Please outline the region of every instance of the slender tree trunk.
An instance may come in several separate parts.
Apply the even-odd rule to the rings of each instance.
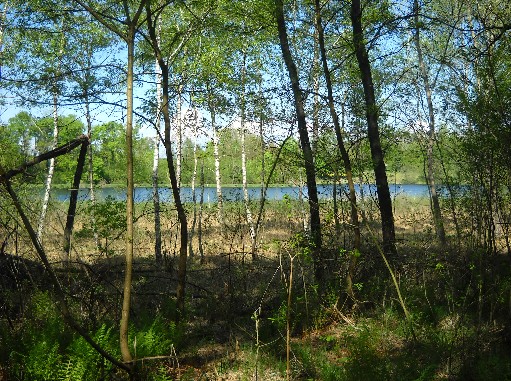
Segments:
[[[305,183],[304,183],[301,171],[300,171],[298,187],[298,200],[302,222],[302,228],[304,233],[308,235],[310,234],[309,224],[309,220],[304,203],[304,191]]]
[[[351,17],[353,32],[353,41],[354,45],[364,91],[369,140],[372,160],[375,176],[376,185],[382,224],[383,246],[384,253],[391,256],[396,256],[397,252],[395,244],[395,231],[392,204],[388,183],[383,154],[381,146],[378,122],[378,107],[376,104],[370,63],[366,47],[365,45],[361,19],[362,15],[360,0],[352,0],[351,9]]]
[[[189,255],[193,257],[193,237],[194,237],[197,220],[197,210],[196,187],[196,183],[198,164],[197,146],[198,132],[198,126],[197,113],[194,107],[193,110],[193,115],[192,124],[194,140],[193,143],[193,159],[194,163],[191,181],[192,202],[193,206],[193,212],[192,223],[189,234]]]
[[[202,236],[203,238],[202,231],[203,212],[204,198],[204,189],[205,185],[204,180],[204,160],[202,157],[201,161],[200,184],[200,197],[198,215],[198,245],[202,264],[204,261],[204,252],[203,243]]]
[[[208,105],[211,117],[211,124],[213,136],[214,154],[215,170],[216,192],[217,198],[218,216],[218,220],[221,230],[223,227],[223,201],[221,179],[220,166],[219,143],[219,139],[217,127],[216,122],[216,118],[215,107],[212,100],[210,94]]]
[[[96,250],[99,252],[100,248],[99,236],[98,236],[96,220],[94,207],[96,203],[94,184],[93,152],[92,144],[88,144],[88,171],[89,193],[90,205],[92,206],[91,211],[91,223]],[[86,89],[85,102],[85,109],[87,125],[87,134],[91,143],[92,141],[92,118],[90,112],[90,104],[88,94],[88,89]]]
[[[423,58],[420,37],[419,14],[419,9],[418,0],[414,0],[415,29],[414,38],[418,61],[420,74],[422,78],[427,101],[429,118],[429,123],[427,149],[427,174],[426,178],[431,199],[433,219],[435,226],[437,238],[442,246],[446,246],[446,238],[441,209],[435,183],[434,159],[433,150],[435,142],[435,118],[432,97],[432,92],[429,80],[428,71]]]
[[[60,42],[60,49],[58,53],[52,86],[53,104],[53,138],[52,149],[56,148],[58,143],[59,126],[58,125],[58,82],[60,74],[60,70],[61,60],[64,53],[65,43],[65,38],[63,33]],[[41,241],[50,195],[53,175],[55,168],[55,158],[50,159],[48,173],[45,186],[45,190],[42,208],[38,224],[37,234],[37,238]],[[60,29],[64,30],[64,20]]]
[[[319,40],[319,32],[316,26],[314,33],[314,51],[312,72],[313,80],[313,105],[312,128],[312,147],[313,155],[316,155],[317,149],[317,145],[319,137],[319,112],[321,107],[319,97],[320,78],[319,65],[319,52],[320,48],[318,38]]]
[[[322,66],[327,88],[327,97],[330,114],[333,122],[338,147],[345,168],[349,191],[349,195],[351,211],[351,221],[354,231],[354,250],[360,250],[360,228],[359,224],[357,203],[353,177],[351,160],[348,152],[345,147],[338,115],[334,105],[333,89],[330,72],[328,65],[324,39],[324,32],[322,24],[320,1],[315,0],[316,28],[318,32],[318,42],[321,55]]]
[[[88,173],[89,195],[90,204],[93,208],[90,208],[90,221],[92,228],[93,236],[96,249],[99,253],[100,249],[100,243],[98,234],[94,207],[96,203],[94,181],[93,152],[92,141],[92,118],[90,108],[90,87],[93,80],[91,73],[93,48],[91,43],[86,45],[87,54],[86,57],[86,67],[84,71],[83,84],[82,91],[83,89],[85,114],[87,129],[87,134],[89,138],[88,151]]]
[[[41,213],[39,218],[37,232],[37,239],[41,242],[46,217],[50,196],[52,181],[53,176],[55,168],[55,158],[50,158],[48,172],[45,185],[45,189]],[[52,149],[55,149],[57,147],[59,130],[58,123],[58,98],[56,88],[53,93],[53,136]]]
[[[341,233],[340,222],[339,218],[338,197],[338,184],[339,174],[338,169],[336,166],[334,169],[334,176],[332,193],[333,207],[333,213],[335,228],[335,232],[337,237],[340,237]]]
[[[344,165],[349,191],[350,210],[351,210],[350,218],[354,233],[354,237],[353,248],[355,252],[359,252],[361,240],[360,235],[360,226],[359,221],[356,195],[353,177],[351,160],[348,152],[345,147],[338,115],[334,105],[333,89],[330,72],[328,65],[324,37],[324,32],[322,22],[320,0],[315,0],[315,14],[316,28],[318,35],[318,41],[322,65],[327,88],[327,97],[330,114],[333,122],[337,144]],[[346,288],[348,293],[352,298],[354,294],[352,287],[357,255],[350,255],[350,263],[346,280]]]
[[[78,194],[80,186],[80,183],[86,159],[88,145],[88,141],[83,143],[82,143],[72,184],[71,185],[71,192],[68,210],[64,232],[64,261],[66,265],[69,261],[71,246],[71,238],[73,229],[77,203]]]
[[[440,162],[444,176],[447,189],[449,193],[449,205],[451,212],[452,218],[455,228],[457,240],[457,247],[461,249],[461,231],[456,210],[456,193],[453,188],[451,180],[447,170],[444,163],[444,160],[440,144],[436,140],[437,147],[440,157]]]
[[[155,135],[154,139],[153,162],[152,180],[153,190],[154,225],[155,243],[155,258],[156,262],[162,262],[162,241],[161,228],[160,209],[159,186],[159,176],[158,178],[159,162],[160,128],[162,102],[161,97],[161,70],[157,60],[155,60],[156,80],[156,103],[157,105],[155,121]],[[161,22],[158,22],[158,33],[157,37],[159,42],[160,34]]]
[[[150,8],[150,3],[146,3],[147,22],[154,53],[158,61],[162,75],[162,110],[165,126],[165,131],[164,144],[166,152],[169,175],[172,187],[174,202],[178,214],[178,218],[180,225],[180,250],[178,264],[178,278],[176,302],[178,315],[178,319],[184,314],[185,308],[185,296],[187,264],[188,234],[186,211],[182,202],[176,172],[174,165],[171,141],[171,122],[169,108],[169,69],[167,64],[164,60],[160,49],[152,19],[152,12]]]
[[[261,196],[260,194],[261,199],[260,202],[263,203],[263,199],[265,187],[265,175],[266,170],[265,153],[266,146],[264,136],[264,126],[262,112],[259,118],[259,133],[261,145]]]
[[[176,159],[176,170],[177,182],[179,189],[181,186],[182,160],[182,115],[181,117],[182,109],[182,97],[183,85],[179,83],[178,87],[177,100],[177,108],[176,112],[177,114],[176,118],[177,126],[177,136]]]
[[[322,241],[319,205],[313,156],[309,139],[303,102],[303,95],[300,87],[297,69],[290,51],[284,13],[283,4],[283,0],[275,0],[276,10],[276,15],[279,39],[283,58],[287,69],[292,88],[294,98],[294,102],[297,118],[301,147],[304,157],[304,162],[308,192],[310,215],[310,221],[311,235],[313,247],[313,254],[315,269],[315,277],[322,289],[324,281],[324,265],[321,252]]]
[[[259,137],[261,145],[261,169],[260,173],[261,177],[260,200],[259,209],[259,214],[254,225],[255,238],[252,241],[251,253],[254,260],[257,256],[257,238],[259,233],[260,221],[262,216],[265,200],[265,173],[266,169],[265,156],[265,151],[264,126],[264,119],[263,114],[264,110],[261,104],[258,106],[259,126]],[[260,76],[259,85],[259,94],[261,98],[261,102],[262,104],[262,76]]]
[[[133,96],[134,74],[135,27],[133,25],[130,25],[127,40],[128,59],[127,70],[127,90],[126,94],[127,98],[126,108],[126,142],[127,176],[126,221],[127,225],[126,236],[125,270],[125,274],[123,290],[123,299],[120,326],[120,346],[122,358],[124,362],[130,362],[132,359],[128,337],[131,296],[133,262],[134,246],[133,242],[134,236],[134,188],[133,165]]]
[[[242,177],[242,185],[245,208],[246,218],[250,233],[251,243],[251,247],[256,246],[256,233],[253,219],[250,207],[250,201],[248,191],[247,176],[246,153],[246,146],[245,141],[246,133],[246,129],[245,125],[246,121],[245,84],[246,78],[246,53],[243,51],[243,60],[241,76],[241,92],[240,96],[241,118],[240,123],[241,145],[241,155]],[[255,251],[252,251],[252,258],[255,259]]]
[[[93,8],[80,0],[73,0],[85,9],[104,26],[117,35],[126,43],[127,54],[126,125],[126,144],[127,170],[127,186],[126,219],[127,224],[126,235],[125,276],[123,288],[123,298],[120,325],[120,345],[121,355],[124,363],[131,363],[132,358],[129,346],[128,334],[131,297],[132,274],[133,268],[134,210],[133,154],[133,100],[134,66],[135,37],[139,19],[142,11],[147,4],[146,0],[140,0],[137,5],[137,10],[132,17],[129,12],[128,0],[123,0],[122,4],[125,11],[125,19],[121,26],[126,30],[119,29]],[[128,370],[131,370],[131,365],[127,365]]]

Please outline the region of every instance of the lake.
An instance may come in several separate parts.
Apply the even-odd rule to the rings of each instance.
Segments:
[[[392,196],[405,195],[412,197],[429,197],[427,185],[405,184],[390,185],[390,191]],[[292,186],[283,186],[281,187],[268,187],[266,195],[266,200],[281,200],[287,197],[291,199],[298,199],[300,196],[300,188]],[[96,199],[100,201],[110,197],[115,200],[122,201],[126,199],[126,190],[118,188],[99,187],[95,189]],[[222,187],[222,195],[224,201],[239,201],[243,200],[243,192],[241,187]],[[146,202],[152,199],[152,187],[137,187],[135,190],[135,202]],[[318,191],[320,199],[327,200],[332,199],[333,185],[318,185]],[[216,187],[204,187],[204,203],[217,202]],[[163,187],[159,189],[160,201],[165,202],[172,202],[173,200],[171,188]],[[52,195],[59,201],[65,201],[69,200],[69,190],[59,189],[52,191]],[[192,191],[190,187],[182,187],[180,193],[184,202],[192,202]],[[259,200],[261,196],[261,191],[260,187],[248,187],[249,196],[251,200]],[[362,189],[365,197],[376,194],[376,186],[364,184]],[[89,200],[89,189],[83,188],[79,190],[79,200]],[[348,192],[347,184],[337,188],[338,194]],[[200,195],[200,188],[196,188],[196,198],[198,203]],[[361,189],[359,185],[356,185],[356,190],[359,197]],[[307,191],[306,187],[301,190],[306,198]]]

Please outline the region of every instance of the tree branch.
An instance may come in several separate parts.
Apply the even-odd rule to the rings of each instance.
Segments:
[[[37,156],[30,161],[26,162],[17,168],[9,170],[5,172],[0,171],[0,181],[8,180],[14,176],[24,172],[27,169],[43,161],[60,156],[68,153],[77,147],[85,143],[89,143],[89,137],[86,135],[81,135],[81,136],[54,149]]]

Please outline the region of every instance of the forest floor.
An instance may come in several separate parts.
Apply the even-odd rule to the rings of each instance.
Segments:
[[[141,207],[136,223],[135,266],[133,281],[132,343],[142,380],[286,380],[311,380],[511,380],[511,328],[508,320],[511,315],[510,268],[507,256],[499,255],[477,263],[478,254],[453,245],[442,250],[435,244],[426,201],[410,198],[398,205],[396,216],[400,257],[392,262],[409,314],[406,318],[372,235],[378,228],[371,206],[366,207],[368,221],[363,228],[364,242],[355,277],[355,300],[349,299],[343,289],[349,254],[351,231],[343,224],[337,232],[333,217],[325,216],[325,257],[327,261],[328,287],[320,296],[312,272],[310,258],[300,239],[302,207],[297,204],[270,206],[265,216],[257,259],[252,259],[242,205],[231,205],[226,213],[226,222],[221,230],[216,223],[214,208],[203,211],[203,257],[199,253],[196,235],[194,241],[194,257],[189,258],[187,281],[187,313],[175,326],[174,299],[177,276],[178,233],[172,209],[167,209],[163,223],[165,256],[162,264],[154,261],[152,217],[149,207]],[[114,330],[119,319],[124,266],[122,209],[110,204],[99,232],[104,251],[97,255],[87,218],[79,217],[69,267],[62,266],[60,244],[65,208],[55,208],[44,241],[76,314],[93,332],[106,323]],[[0,291],[4,299],[1,309],[0,367],[14,379],[39,379],[18,376],[31,373],[14,360],[13,345],[19,354],[31,346],[27,331],[39,329],[48,341],[59,342],[60,362],[73,361],[71,338],[64,340],[55,335],[48,322],[53,321],[50,312],[32,312],[46,299],[37,293],[51,293],[45,273],[33,257],[25,236],[21,232],[3,249],[15,255],[2,255]],[[104,379],[124,379],[117,372],[111,371]],[[114,334],[111,351],[116,351]]]

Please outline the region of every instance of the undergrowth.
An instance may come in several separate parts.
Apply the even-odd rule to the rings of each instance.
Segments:
[[[34,292],[26,308],[25,324],[13,330],[2,326],[3,341],[9,345],[9,352],[5,353],[6,347],[2,348],[2,361],[8,370],[12,380],[55,381],[95,381],[112,379],[118,371],[110,362],[106,360],[81,337],[65,326],[48,292]],[[130,328],[135,359],[159,356],[163,357],[171,355],[174,347],[179,341],[179,335],[174,322],[167,322],[160,316],[155,316],[151,319],[146,318]],[[115,358],[120,358],[117,327],[112,323],[103,323],[98,327],[92,329],[92,339]],[[138,372],[144,380],[165,380],[166,372],[162,372],[158,365],[137,363]]]
[[[502,266],[483,271],[472,257],[460,258],[444,253],[417,253],[416,258],[396,267],[410,319],[406,319],[391,283],[369,247],[360,256],[356,275],[355,300],[347,302],[343,279],[345,268],[342,250],[331,251],[330,281],[321,297],[310,270],[311,264],[310,254],[301,236],[295,236],[290,242],[279,246],[281,255],[278,260],[257,259],[254,263],[234,254],[216,258],[202,267],[190,267],[191,285],[186,315],[179,325],[174,322],[172,311],[176,308],[166,292],[168,273],[155,273],[144,263],[141,269],[129,332],[132,353],[136,360],[137,380],[157,381],[180,380],[286,380],[288,342],[290,351],[289,378],[293,380],[358,381],[409,381],[463,380],[478,381],[511,380],[511,361],[509,317],[509,269]],[[7,372],[8,380],[69,380],[78,381],[125,380],[128,376],[115,368],[65,325],[53,302],[51,290],[26,292],[19,296],[15,290],[3,288],[4,304],[9,306],[9,318],[0,319],[0,374]],[[115,296],[105,303],[96,302],[111,294],[107,284],[116,282],[99,276],[93,281],[95,302],[90,304],[90,311],[83,309],[84,304],[70,297],[73,312],[98,344],[116,358],[120,358]],[[67,288],[86,287],[74,278]],[[294,264],[293,284],[290,289],[291,259]],[[290,341],[285,340],[289,329]]]

